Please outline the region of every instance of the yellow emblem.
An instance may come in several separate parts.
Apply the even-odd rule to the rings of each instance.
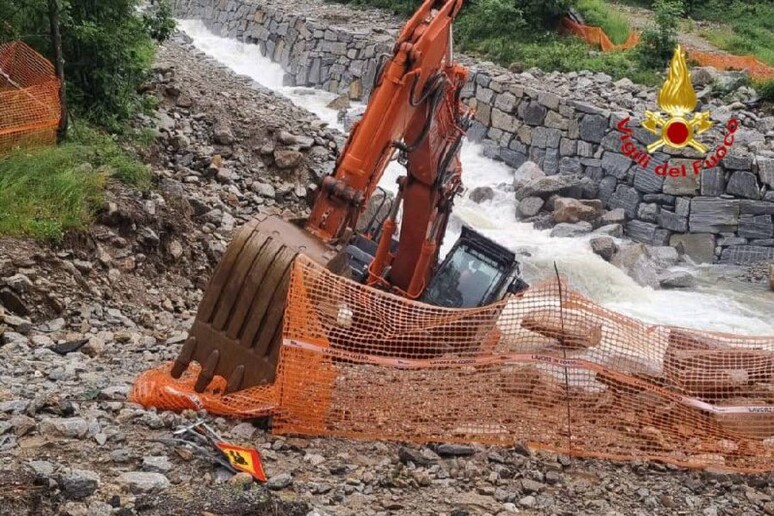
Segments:
[[[707,147],[696,140],[696,136],[710,129],[714,123],[709,120],[710,112],[703,112],[695,113],[690,121],[687,116],[695,109],[697,102],[697,97],[691,82],[691,78],[682,49],[678,45],[672,58],[668,72],[668,76],[658,95],[658,105],[660,109],[668,114],[671,118],[666,119],[658,113],[646,111],[642,127],[660,137],[657,141],[647,146],[647,150],[652,153],[664,145],[679,149],[689,146],[702,153],[707,153]]]

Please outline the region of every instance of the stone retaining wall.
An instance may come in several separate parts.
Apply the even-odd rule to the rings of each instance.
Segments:
[[[713,148],[722,142],[726,123],[732,118],[740,122],[731,152],[716,166],[694,175],[691,163],[702,156],[692,150],[656,152],[646,170],[622,153],[621,133],[616,124],[631,116],[632,141],[641,148],[656,138],[638,126],[645,109],[656,110],[656,89],[636,85],[625,79],[615,82],[604,74],[587,72],[563,74],[536,71],[513,73],[490,63],[477,63],[462,55],[460,59],[472,69],[462,98],[478,111],[468,137],[483,144],[485,154],[517,168],[528,160],[537,163],[546,174],[580,175],[592,178],[594,187],[584,189],[583,197],[601,199],[607,208],[622,208],[627,214],[626,233],[632,239],[654,245],[682,245],[695,260],[744,263],[774,258],[774,119],[745,109],[744,103],[726,105],[709,97],[707,72],[693,74],[699,95],[712,111],[716,125],[702,140]],[[355,20],[342,18],[338,24],[325,17],[326,4],[295,3],[266,5],[254,0],[175,0],[176,16],[200,19],[216,34],[258,44],[263,53],[286,69],[288,84],[315,87],[338,93],[346,93],[353,99],[367,98],[377,70],[379,55],[389,53],[400,25],[397,19]],[[686,164],[687,176],[665,177],[655,174],[655,165],[667,162],[672,167]]]

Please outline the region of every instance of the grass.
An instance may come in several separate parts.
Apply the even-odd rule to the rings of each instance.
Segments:
[[[596,26],[601,27],[614,44],[623,44],[627,39],[630,32],[630,28],[627,18],[621,13],[616,11],[612,6],[607,4],[601,0],[577,0],[576,8],[583,16],[587,25]]]
[[[0,235],[21,236],[55,241],[60,239],[66,231],[86,228],[92,221],[95,213],[102,206],[105,184],[112,178],[142,189],[150,188],[150,173],[148,169],[123,150],[121,146],[109,136],[88,127],[79,126],[72,129],[67,141],[58,146],[17,150],[0,158]]]
[[[701,35],[714,45],[733,54],[742,55],[752,54],[768,65],[774,66],[774,32],[749,24],[739,24],[735,23],[733,28],[725,27],[718,29],[702,31]]]
[[[626,51],[603,53],[591,52],[587,44],[581,40],[573,37],[562,37],[554,35],[546,35],[541,38],[536,36],[529,40],[520,41],[513,38],[486,38],[476,41],[462,43],[462,49],[467,52],[492,59],[506,66],[515,65],[524,69],[536,67],[546,71],[555,70],[565,72],[587,70],[594,72],[603,72],[612,76],[614,80],[626,77],[637,83],[649,85],[659,84],[662,79],[656,71],[641,68],[634,49]]]

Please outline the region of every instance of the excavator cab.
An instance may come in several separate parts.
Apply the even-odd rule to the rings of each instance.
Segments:
[[[436,270],[432,280],[421,299],[429,304],[451,308],[468,308],[484,306],[500,300],[508,293],[518,293],[529,287],[521,278],[519,266],[512,252],[468,227],[463,225],[461,234],[456,243]]]

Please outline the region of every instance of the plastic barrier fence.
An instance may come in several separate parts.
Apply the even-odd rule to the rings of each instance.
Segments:
[[[562,24],[566,30],[590,44],[598,47],[605,52],[632,48],[638,44],[640,38],[640,34],[632,31],[625,42],[619,45],[614,44],[607,35],[602,28],[580,24],[568,18],[562,18]]]
[[[276,433],[425,442],[474,442],[503,445],[525,442],[536,448],[574,455],[629,460],[658,460],[688,467],[712,466],[746,472],[774,470],[774,338],[741,337],[646,324],[605,309],[556,282],[529,289],[526,293],[481,309],[451,310],[417,303],[340,278],[302,256],[295,262],[285,318],[284,340],[276,385],[220,396],[224,384],[215,380],[205,396],[194,393],[192,375],[175,382],[167,373],[169,365],[142,375],[134,386],[132,400],[165,409],[200,408],[226,416],[252,417],[273,412]]]
[[[738,56],[721,52],[706,52],[688,47],[686,51],[690,59],[702,66],[710,66],[722,70],[746,70],[754,79],[774,79],[774,69],[751,55],[745,56]],[[640,34],[631,32],[625,43],[618,45],[614,45],[602,28],[598,27],[579,24],[568,18],[563,18],[562,24],[566,30],[594,46],[599,47],[603,52],[629,49],[639,44]]]
[[[56,143],[56,131],[61,115],[59,95],[59,84],[52,64],[39,54],[22,42],[11,42],[0,45],[0,153],[19,147],[52,144]]]

